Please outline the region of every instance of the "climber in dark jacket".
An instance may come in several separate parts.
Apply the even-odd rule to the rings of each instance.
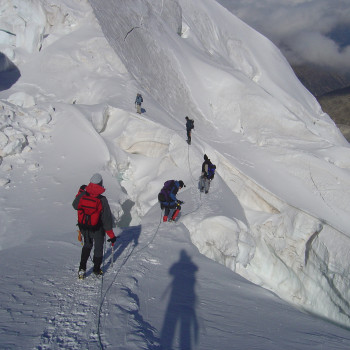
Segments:
[[[190,146],[191,143],[191,130],[194,129],[194,120],[191,119],[187,116],[185,117],[186,121],[186,125],[187,137],[187,141]]]
[[[202,165],[202,170],[199,182],[199,187],[201,192],[205,191],[205,193],[209,193],[210,184],[214,177],[216,167],[211,161],[205,153],[204,157],[204,161]]]
[[[139,93],[138,92],[135,100],[135,105],[137,109],[137,113],[140,114],[141,114],[141,105],[143,101],[143,98],[141,94]]]
[[[163,221],[164,222],[168,221],[168,217],[171,209],[175,209],[171,218],[169,221],[174,221],[178,215],[181,209],[181,205],[183,202],[177,199],[176,196],[179,189],[181,189],[187,186],[185,186],[183,181],[181,179],[180,181],[174,180],[169,180],[173,182],[172,183],[169,189],[168,189],[164,187],[161,191],[165,196],[164,200],[160,200],[160,202],[161,208],[165,210],[164,212]]]

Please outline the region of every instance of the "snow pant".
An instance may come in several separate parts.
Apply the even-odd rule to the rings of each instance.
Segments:
[[[187,140],[188,144],[191,144],[191,130],[188,130],[187,128]]]
[[[201,176],[200,179],[199,183],[199,187],[201,192],[205,191],[205,193],[208,193],[210,186],[210,182],[212,181],[205,176]]]
[[[96,231],[92,231],[80,230],[84,238],[84,243],[81,254],[80,266],[79,269],[86,270],[86,265],[92,249],[94,246],[94,253],[93,260],[94,266],[93,271],[98,272],[102,263],[103,257],[103,249],[105,234],[104,230],[102,229]]]
[[[162,202],[161,205],[162,210],[164,207],[164,214],[163,221],[167,221],[168,215],[169,217],[170,211],[171,209],[175,209],[172,216],[172,220],[175,220],[181,209],[181,206],[179,205],[175,202],[168,203],[166,202]]]
[[[141,114],[141,104],[137,104],[136,107],[138,115],[139,114]]]

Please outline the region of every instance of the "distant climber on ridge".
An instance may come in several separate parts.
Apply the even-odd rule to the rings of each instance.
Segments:
[[[138,114],[141,114],[141,105],[143,101],[143,98],[141,94],[139,93],[138,92],[135,100],[135,104],[137,111]]]
[[[187,141],[190,146],[191,143],[191,130],[194,129],[194,120],[189,118],[188,116],[185,117],[186,121],[186,125],[187,137]]]
[[[216,167],[210,160],[206,154],[204,156],[204,161],[202,165],[202,170],[199,183],[199,187],[201,192],[205,191],[206,195],[209,192],[210,184],[214,177],[215,173]]]

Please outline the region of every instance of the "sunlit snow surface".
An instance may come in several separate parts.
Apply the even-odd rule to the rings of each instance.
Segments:
[[[7,0],[0,4],[0,197],[1,296],[0,347],[8,349],[96,348],[117,349],[345,349],[350,338],[347,330],[297,310],[286,302],[346,327],[350,326],[349,283],[349,146],[335,125],[299,82],[281,54],[270,42],[213,1],[143,1],[100,1],[37,0],[29,2]],[[113,267],[110,248],[106,246],[103,282],[90,276],[82,283],[76,280],[81,247],[75,230],[76,216],[71,203],[79,187],[97,171],[101,173],[120,237],[115,247]],[[162,224],[157,195],[164,181],[173,178],[183,180],[187,186],[178,195],[184,202],[179,223]],[[198,180],[205,152],[218,167],[208,195],[198,192]],[[185,115],[196,120],[190,147],[186,142]],[[136,114],[134,102],[137,91],[144,96],[142,115]],[[129,228],[119,227],[129,217]],[[130,211],[123,212],[128,200]]]

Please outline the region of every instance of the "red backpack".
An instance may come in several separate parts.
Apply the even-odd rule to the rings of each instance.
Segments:
[[[101,222],[100,217],[102,209],[102,204],[100,198],[100,196],[94,197],[85,192],[83,196],[80,199],[78,206],[78,225],[80,229],[93,230],[98,230],[101,226]]]

